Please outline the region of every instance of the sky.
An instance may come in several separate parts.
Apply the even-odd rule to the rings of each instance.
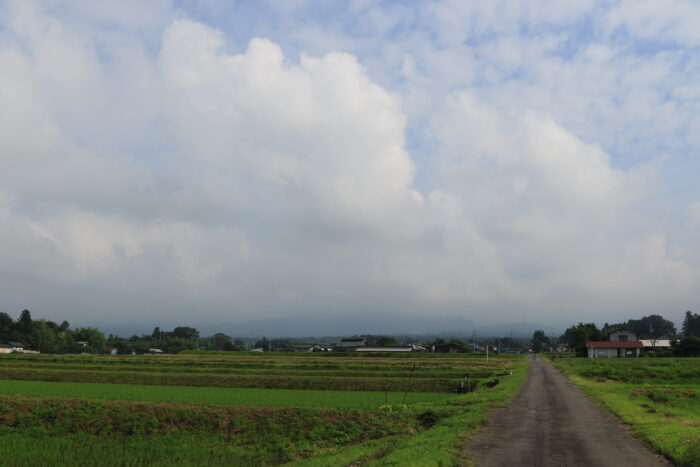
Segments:
[[[685,310],[698,310],[700,300],[700,3],[674,0],[588,1],[309,1],[125,0],[121,2],[0,0],[0,311],[16,316],[27,307],[35,317],[105,328],[190,325],[200,328],[223,326],[234,335],[236,323],[298,316],[347,317],[350,313],[460,317],[477,326],[526,320],[564,327],[580,322],[619,322],[657,313],[680,324]]]

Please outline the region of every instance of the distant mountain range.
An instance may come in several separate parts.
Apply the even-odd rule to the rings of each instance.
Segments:
[[[249,337],[296,337],[319,336],[337,336],[362,334],[385,335],[420,335],[424,334],[462,336],[471,336],[473,331],[479,336],[498,336],[531,337],[535,330],[543,330],[548,335],[552,334],[556,337],[563,333],[563,329],[531,322],[496,324],[485,326],[475,326],[471,320],[463,317],[451,315],[431,315],[376,313],[349,313],[345,315],[308,315],[251,320],[233,324],[222,324],[218,329],[232,336]]]
[[[169,326],[166,322],[159,325],[162,330],[170,330],[176,326],[191,326],[200,330],[200,336],[210,336],[217,332],[222,332],[232,337],[251,338],[267,337],[272,338],[289,337],[293,338],[308,337],[348,336],[366,334],[400,336],[421,336],[456,337],[472,339],[472,332],[476,332],[477,338],[510,336],[531,338],[535,330],[543,330],[548,335],[553,334],[555,338],[563,333],[563,328],[532,322],[523,322],[481,325],[476,325],[466,317],[450,315],[377,313],[363,313],[331,314],[324,315],[314,314],[255,319],[238,322],[222,322],[215,324],[199,324],[195,322],[178,323]],[[122,325],[112,326],[97,326],[102,330],[124,337],[151,333],[154,326]]]

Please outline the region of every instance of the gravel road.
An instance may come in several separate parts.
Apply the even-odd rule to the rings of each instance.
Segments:
[[[672,465],[663,458],[650,452],[644,445],[627,434],[616,418],[593,403],[564,376],[549,363],[534,355],[531,360],[531,370],[523,386],[507,408],[494,410],[490,425],[479,431],[463,451],[475,460],[478,467],[499,466],[617,466],[667,466]]]

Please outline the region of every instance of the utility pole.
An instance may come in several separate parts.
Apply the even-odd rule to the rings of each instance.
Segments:
[[[477,332],[473,331],[473,353],[477,352],[476,351],[476,340],[475,335],[476,337],[476,333]]]

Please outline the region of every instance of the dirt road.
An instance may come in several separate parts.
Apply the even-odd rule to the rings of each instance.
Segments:
[[[507,408],[494,411],[490,424],[477,434],[465,448],[465,454],[473,457],[479,467],[500,466],[659,466],[672,465],[664,459],[652,453],[639,442],[627,434],[616,419],[593,403],[577,388],[549,363],[536,356],[532,357],[530,374],[517,395]]]

